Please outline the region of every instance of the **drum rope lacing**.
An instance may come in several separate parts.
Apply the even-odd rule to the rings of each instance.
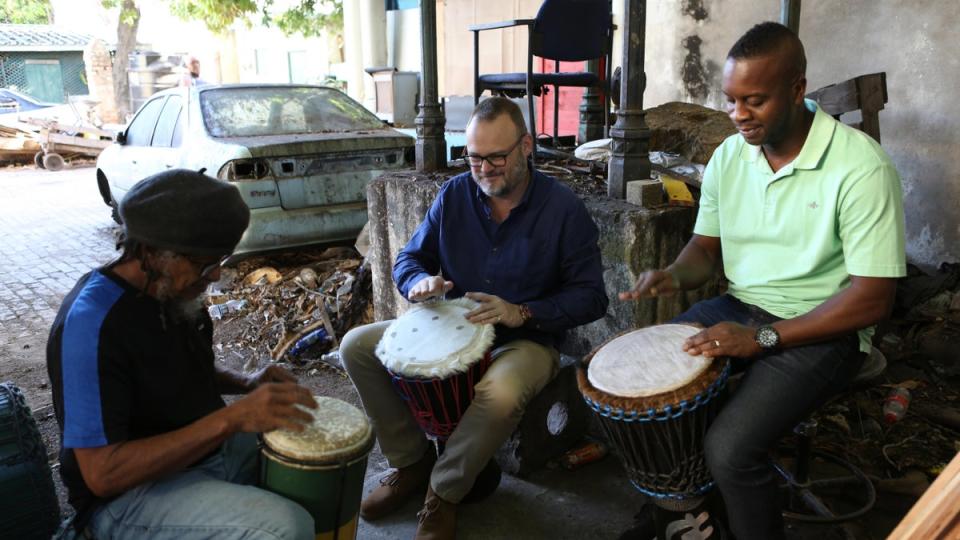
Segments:
[[[731,367],[728,363],[722,370],[720,375],[707,389],[690,399],[680,401],[677,405],[665,405],[661,412],[652,407],[640,412],[636,410],[626,411],[621,408],[614,408],[609,405],[598,403],[584,395],[585,402],[599,415],[623,422],[635,422],[665,421],[678,418],[705,405],[718,395],[725,386]]]

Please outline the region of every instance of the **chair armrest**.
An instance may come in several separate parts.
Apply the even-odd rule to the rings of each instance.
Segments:
[[[512,20],[468,26],[469,31],[477,32],[481,31],[506,28],[518,26],[530,26],[534,23],[534,19],[517,19]]]

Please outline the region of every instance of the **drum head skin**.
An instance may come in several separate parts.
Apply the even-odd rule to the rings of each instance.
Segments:
[[[265,444],[276,453],[292,459],[322,463],[344,461],[366,453],[372,444],[373,433],[372,428],[365,414],[355,406],[335,398],[314,396],[318,407],[312,410],[297,405],[314,416],[313,421],[303,432],[299,433],[283,429],[275,430],[264,434],[263,439]]]
[[[464,372],[487,352],[494,340],[494,329],[492,324],[475,325],[466,319],[464,315],[480,304],[466,298],[416,305],[387,327],[375,353],[387,369],[402,376],[416,378],[445,378],[453,374]]]
[[[692,356],[682,350],[682,344],[689,337],[699,332],[700,328],[679,324],[666,324],[633,331],[613,339],[597,350],[590,361],[587,375],[589,381],[596,389],[609,395],[626,398],[648,397],[673,391],[689,384],[711,365],[712,360],[703,356]]]

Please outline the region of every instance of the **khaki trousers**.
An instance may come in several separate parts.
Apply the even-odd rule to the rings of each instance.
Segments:
[[[492,351],[493,363],[475,387],[475,396],[447,443],[433,470],[430,482],[435,493],[448,502],[457,503],[470,491],[477,476],[499,448],[515,430],[529,401],[548,383],[558,370],[559,354],[555,349],[527,340],[515,340]],[[340,356],[346,370],[357,389],[366,412],[370,418],[382,452],[392,467],[401,468],[417,463],[427,450],[429,442],[415,421],[407,406],[394,389],[388,373],[373,351],[391,320],[355,328],[346,334],[340,345]]]

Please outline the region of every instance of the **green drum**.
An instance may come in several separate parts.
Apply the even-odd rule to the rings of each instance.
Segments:
[[[368,455],[374,443],[372,428],[364,413],[356,407],[338,399],[316,396],[317,408],[313,410],[314,420],[301,434],[281,429],[263,434],[260,479],[261,487],[298,502],[314,517],[316,540],[352,540],[356,538],[358,518]]]

